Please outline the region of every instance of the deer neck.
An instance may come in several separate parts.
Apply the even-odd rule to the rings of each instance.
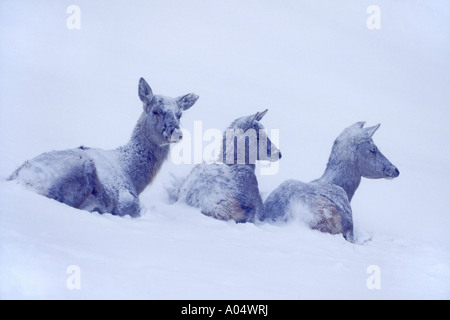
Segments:
[[[170,145],[159,145],[151,141],[143,134],[141,125],[138,123],[134,130],[130,141],[124,146],[119,149],[120,159],[125,172],[134,186],[137,194],[141,193],[153,179],[156,175],[167,157],[170,149]]]
[[[229,166],[234,166],[243,168],[250,169],[254,172],[256,167],[255,161],[250,161],[250,157],[247,149],[245,152],[244,159],[238,159],[238,151],[237,147],[233,142],[233,147],[227,147],[226,141],[226,137],[224,135],[222,145],[222,149],[219,157],[220,161]],[[231,154],[226,153],[231,151]]]
[[[342,187],[347,194],[349,202],[350,202],[361,181],[361,176],[359,172],[358,168],[353,161],[333,161],[331,158],[323,175],[319,180],[319,181],[336,185]]]

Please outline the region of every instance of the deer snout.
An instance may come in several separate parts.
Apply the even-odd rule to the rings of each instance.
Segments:
[[[394,178],[398,177],[400,173],[397,167],[393,166],[390,167],[386,170],[385,171],[386,176],[389,178]]]
[[[177,142],[181,141],[183,137],[183,133],[182,133],[181,129],[177,128],[175,128],[171,130],[170,135],[170,141],[173,142]]]
[[[397,177],[398,177],[400,173],[398,169],[399,168],[395,168],[394,172],[394,176]]]

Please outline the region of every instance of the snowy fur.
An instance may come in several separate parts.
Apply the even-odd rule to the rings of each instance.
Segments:
[[[174,99],[153,94],[151,88],[142,77],[139,82],[138,93],[140,98],[143,103],[144,111],[139,119],[129,142],[125,145],[114,150],[104,150],[81,147],[75,149],[45,153],[25,163],[10,176],[8,180],[17,180],[34,190],[38,193],[66,204],[73,207],[90,211],[107,212],[118,215],[139,216],[140,208],[138,196],[154,178],[168,155],[171,143],[178,142],[182,137],[179,122],[182,111],[189,109],[197,101],[198,95],[190,94]]]
[[[178,199],[192,206],[200,209],[203,214],[222,220],[233,220],[237,222],[253,222],[256,216],[263,214],[264,206],[259,192],[257,179],[255,173],[255,161],[260,159],[266,154],[270,154],[271,161],[277,161],[282,155],[264,133],[264,128],[259,122],[268,110],[254,115],[237,119],[228,127],[223,136],[223,148],[221,156],[223,163],[197,165],[191,172],[181,187]],[[239,162],[238,151],[238,145],[246,146],[245,150],[244,163]],[[259,152],[260,139],[267,139],[266,150]],[[237,144],[234,139],[227,139],[227,132],[235,132]],[[257,151],[257,156],[253,160],[249,153],[252,147]],[[249,129],[254,129],[256,140],[249,138]],[[227,162],[227,158],[232,160]]]
[[[373,142],[372,137],[379,125],[363,128],[365,122],[358,122],[344,130],[334,143],[327,167],[322,177],[310,183],[305,183],[294,180],[287,180],[271,193],[265,202],[265,210],[264,215],[260,216],[260,220],[275,221],[286,221],[292,218],[293,207],[300,202],[311,211],[313,218],[309,220],[309,227],[333,234],[342,234],[348,241],[353,241],[353,223],[350,202],[363,177],[375,179],[382,178],[396,178],[399,174],[399,170],[386,159]]]

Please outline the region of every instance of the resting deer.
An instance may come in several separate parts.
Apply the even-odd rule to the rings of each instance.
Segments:
[[[350,202],[361,181],[361,177],[374,179],[385,178],[394,178],[399,176],[399,170],[382,154],[374,143],[372,137],[380,125],[364,128],[365,122],[358,122],[344,130],[335,141],[332,150],[325,172],[321,178],[309,183],[305,183],[295,180],[288,180],[284,182],[268,196],[265,202],[265,210],[263,215],[258,219],[271,222],[291,220],[295,214],[302,214],[308,217],[310,228],[333,234],[342,234],[349,241],[354,242],[352,213]]]
[[[135,217],[140,215],[139,195],[155,177],[169,153],[170,144],[178,142],[182,139],[182,133],[179,126],[182,112],[192,107],[198,98],[195,94],[188,94],[174,99],[159,95],[154,95],[150,87],[145,80],[141,77],[138,88],[138,95],[143,104],[143,112],[136,125],[129,142],[125,145],[113,150],[105,150],[82,147],[74,149],[46,153],[26,162],[10,176],[8,180],[17,180],[24,184],[38,193],[73,207],[90,211],[106,212],[121,216],[128,215]]]
[[[268,110],[249,116],[236,119],[223,134],[223,148],[221,157],[222,163],[196,165],[182,185],[177,199],[199,209],[204,214],[220,220],[233,220],[237,222],[254,222],[255,216],[263,214],[264,206],[259,192],[257,178],[255,174],[255,160],[264,160],[277,161],[282,155],[268,137],[260,121]]]

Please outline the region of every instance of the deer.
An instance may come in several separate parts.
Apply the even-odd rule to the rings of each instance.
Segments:
[[[139,217],[141,209],[138,195],[154,180],[162,165],[168,157],[171,144],[179,142],[182,138],[182,132],[180,128],[180,120],[182,113],[192,107],[199,97],[195,94],[191,93],[175,98],[158,95],[154,95],[152,90],[144,78],[140,78],[138,86],[138,95],[143,105],[143,111],[135,126],[130,139],[128,143],[113,150],[105,150],[81,146],[74,149],[46,152],[26,162],[12,173],[8,180],[15,180],[37,193],[75,208],[93,212],[106,213],[121,216]]]
[[[281,153],[268,137],[264,127],[260,122],[268,110],[236,119],[223,133],[222,146],[218,161],[212,164],[203,163],[195,166],[179,188],[178,201],[199,209],[205,215],[220,220],[228,221],[232,220],[238,223],[255,222],[255,217],[263,214],[264,207],[258,186],[257,178],[255,173],[256,161],[261,160],[278,161],[281,157]]]
[[[353,217],[350,203],[363,177],[371,179],[393,179],[399,176],[400,172],[380,151],[373,141],[372,137],[379,128],[380,124],[364,128],[365,122],[357,122],[344,130],[335,141],[324,173],[320,178],[309,183],[291,179],[284,182],[269,194],[264,203],[265,209],[262,215],[257,218],[261,221],[276,223],[285,222],[300,218],[307,222],[310,228],[332,234],[342,234],[347,241],[354,242]]]

